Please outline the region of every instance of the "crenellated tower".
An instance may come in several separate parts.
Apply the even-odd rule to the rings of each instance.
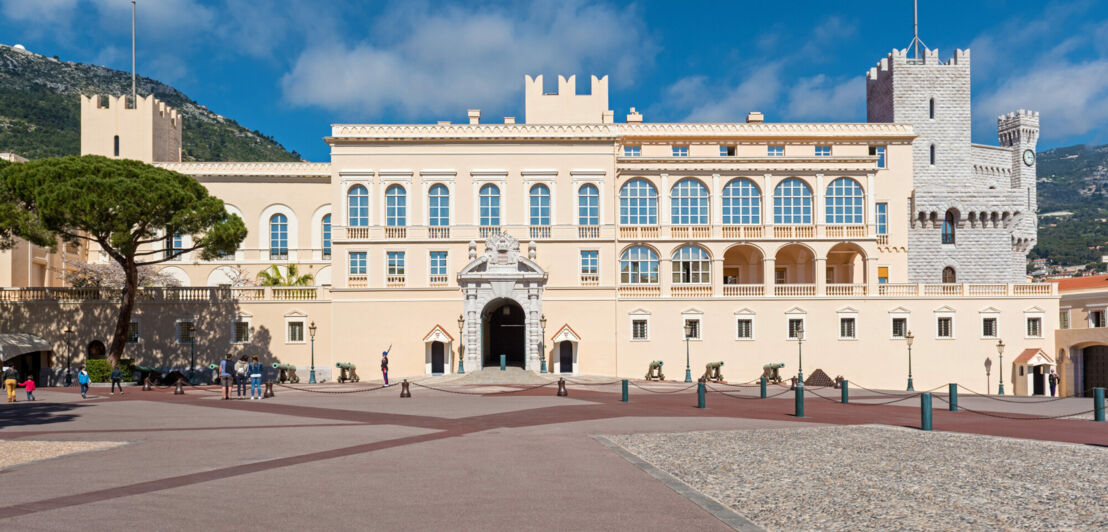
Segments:
[[[127,158],[149,163],[154,162],[180,162],[182,154],[182,118],[177,110],[158,100],[152,94],[145,97],[98,95],[87,96],[81,95],[81,153],[100,155],[113,158]]]

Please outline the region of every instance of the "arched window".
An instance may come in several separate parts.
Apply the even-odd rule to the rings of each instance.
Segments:
[[[679,248],[672,258],[673,272],[672,281],[676,284],[707,284],[711,282],[710,273],[710,260],[707,253],[700,247],[689,245]]]
[[[789,225],[812,224],[812,199],[811,191],[807,184],[798,178],[788,178],[777,185],[774,191],[774,223],[780,225]]]
[[[621,255],[620,262],[621,284],[658,284],[658,255],[651,249],[644,246],[634,246],[629,248]]]
[[[548,187],[543,184],[537,184],[531,187],[529,195],[530,225],[537,226],[546,226],[550,225],[550,192]]]
[[[270,259],[286,259],[288,255],[288,222],[287,217],[283,214],[274,214],[270,219]]]
[[[347,222],[349,227],[365,227],[369,225],[369,205],[368,190],[363,185],[355,185],[348,190],[348,205]]]
[[[942,274],[942,283],[957,283],[955,268],[948,266],[943,269]]]
[[[578,195],[578,207],[579,211],[578,220],[578,225],[589,226],[594,226],[599,225],[599,192],[597,186],[590,184],[584,184],[579,188]]]
[[[864,196],[862,188],[855,180],[848,178],[839,178],[832,181],[826,189],[826,224],[864,224]]]
[[[322,239],[322,254],[323,258],[330,258],[332,249],[331,222],[331,214],[327,214],[322,219]]]
[[[386,225],[390,227],[399,227],[406,226],[406,191],[402,186],[394,184],[390,186],[386,189]]]
[[[681,179],[672,189],[671,198],[671,223],[675,225],[705,225],[709,223],[709,216],[708,212],[709,198],[707,189],[700,181],[690,178]]]
[[[722,192],[722,208],[723,224],[731,225],[748,224],[756,225],[760,224],[761,196],[760,191],[751,180],[743,178],[736,178],[727,183]]]
[[[479,218],[479,224],[486,227],[490,226],[494,227],[500,225],[500,192],[498,186],[491,184],[487,184],[481,187],[479,194],[480,207]]]
[[[441,184],[436,184],[429,188],[428,199],[429,226],[436,227],[449,226],[449,207],[450,197],[448,188]]]
[[[624,184],[620,191],[620,225],[657,225],[657,191],[652,184],[644,179],[636,178]]]
[[[931,98],[929,102],[929,118],[934,120],[935,116],[935,99]]]
[[[948,210],[944,218],[941,231],[941,240],[942,244],[956,244],[956,218],[953,212]]]
[[[930,153],[929,158],[931,166],[936,164],[936,147],[933,143],[930,146]]]

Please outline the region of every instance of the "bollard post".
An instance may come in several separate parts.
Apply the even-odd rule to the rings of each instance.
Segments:
[[[795,387],[795,417],[800,418],[804,418],[804,388],[803,384],[802,384]]]
[[[263,398],[270,398],[274,397],[273,384],[274,384],[272,380],[266,382],[265,390],[263,394]]]
[[[958,411],[958,404],[957,383],[948,383],[949,405],[949,411],[956,412]]]
[[[506,371],[506,354],[502,354],[499,356],[500,360],[500,370],[502,371]]]
[[[183,387],[183,383],[185,382],[183,378],[179,378],[176,383],[176,387],[174,391],[174,395],[181,395],[185,394]]]
[[[760,397],[764,399],[767,397],[767,381],[766,377],[760,377]]]
[[[932,431],[932,395],[928,392],[921,393],[921,429],[927,431]]]
[[[1094,388],[1094,420],[1100,422],[1105,422],[1105,388],[1102,387]]]
[[[409,398],[411,397],[409,385],[408,380],[404,379],[401,384],[402,385],[401,389],[400,398]]]
[[[568,396],[568,392],[565,386],[565,378],[559,378],[558,385],[557,396],[564,397]]]
[[[622,379],[622,393],[621,402],[628,402],[629,396],[629,383],[628,379]]]
[[[703,379],[700,379],[697,384],[697,408],[703,409],[706,405],[706,385]]]
[[[841,404],[849,404],[849,387],[848,380],[845,379],[841,381]]]

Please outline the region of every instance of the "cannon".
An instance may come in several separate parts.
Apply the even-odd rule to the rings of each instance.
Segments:
[[[664,381],[664,374],[662,374],[662,368],[663,362],[659,360],[655,360],[650,363],[645,379],[648,381],[656,379],[660,381]]]
[[[358,383],[360,379],[356,372],[356,368],[355,364],[351,363],[338,362],[335,367],[341,370],[338,379],[339,384],[349,381],[350,382]]]
[[[296,366],[291,364],[272,363],[272,367],[278,371],[278,377],[277,379],[279,383],[291,382],[291,383],[295,384],[299,382],[299,378],[296,373]]]
[[[779,374],[781,368],[785,367],[785,363],[771,363],[763,366],[763,372],[762,377],[766,378],[768,382],[775,384],[779,384],[782,380]]]
[[[162,380],[162,369],[158,368],[143,366],[134,366],[134,374],[136,378],[136,382],[144,384],[144,390],[148,389],[149,386],[158,385]]]
[[[721,368],[724,364],[723,360],[718,362],[710,362],[706,364],[706,370],[701,379],[705,381],[713,381],[719,383],[724,382],[721,372]]]

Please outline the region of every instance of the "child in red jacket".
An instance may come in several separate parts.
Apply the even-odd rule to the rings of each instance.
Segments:
[[[24,387],[26,392],[27,400],[33,401],[35,398],[33,393],[36,387],[35,383],[33,378],[29,377],[25,382],[19,385]]]

